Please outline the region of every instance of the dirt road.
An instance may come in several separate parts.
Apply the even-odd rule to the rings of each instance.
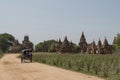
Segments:
[[[16,54],[6,54],[0,61],[0,80],[103,80],[101,79],[93,76],[89,76],[84,74],[79,73],[66,70],[54,67],[53,67],[46,65],[38,63],[21,63],[19,59],[15,57],[19,56]]]

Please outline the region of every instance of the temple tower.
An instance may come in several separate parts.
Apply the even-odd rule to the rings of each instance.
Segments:
[[[22,41],[22,45],[23,49],[33,49],[33,45],[32,42],[29,41],[29,36],[24,36],[24,40]]]
[[[60,52],[69,52],[70,48],[69,47],[69,42],[67,38],[67,36],[66,36],[63,43],[62,44],[60,50]]]
[[[93,41],[91,47],[92,45],[92,53],[95,54],[96,54],[96,45],[95,41]]]
[[[104,53],[104,54],[108,54],[111,53],[111,48],[106,37],[105,38],[103,43]]]
[[[95,53],[99,54],[103,54],[104,53],[104,49],[103,49],[101,40],[99,39],[97,46],[97,52]]]
[[[70,53],[74,52],[74,47],[72,42],[70,43],[67,38],[67,35],[64,39],[64,40],[60,48],[60,52],[65,53]]]
[[[59,40],[58,39],[54,45],[54,51],[59,52],[62,44],[60,37]]]
[[[99,48],[103,47],[102,46],[102,43],[100,39],[99,40],[97,46]]]
[[[13,44],[12,42],[11,50],[9,51],[16,53],[20,52],[22,50],[22,46],[19,42],[18,40],[14,40]]]
[[[105,37],[103,44],[103,47],[106,48],[109,46],[107,38]]]
[[[86,39],[84,35],[84,32],[82,32],[82,33],[79,44],[80,48],[81,53],[82,52],[86,52],[87,50],[87,44]]]

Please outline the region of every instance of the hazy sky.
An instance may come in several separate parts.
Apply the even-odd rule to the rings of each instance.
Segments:
[[[23,40],[24,35],[29,35],[31,41],[35,43],[41,42],[45,40],[55,39],[56,40],[61,37],[62,41],[67,34],[69,41],[72,41],[78,44],[82,32],[84,32],[87,40],[87,42],[92,42],[93,40],[97,41],[100,37],[102,41],[104,40],[105,36],[107,37],[110,43],[111,43],[115,35],[119,32],[120,32],[120,0],[0,0],[0,33],[4,33],[7,32],[14,35],[20,42]]]

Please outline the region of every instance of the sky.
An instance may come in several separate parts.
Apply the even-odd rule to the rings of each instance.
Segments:
[[[0,0],[0,33],[7,33],[5,32],[12,34],[17,39],[21,42],[23,39],[25,35],[29,35],[30,41],[31,41],[35,44],[36,44],[45,40],[49,40],[53,39],[57,40],[57,39],[61,38],[61,40],[64,40],[64,37],[67,36],[69,41],[71,41],[77,44],[79,43],[82,32],[84,32],[86,39],[88,43],[92,42],[94,40],[97,42],[99,38],[103,41],[106,36],[108,40],[111,45],[115,35],[120,32],[120,0]]]

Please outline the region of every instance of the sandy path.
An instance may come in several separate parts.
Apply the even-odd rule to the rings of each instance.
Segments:
[[[0,80],[103,80],[101,79],[93,76],[89,76],[84,74],[79,73],[66,70],[54,67],[53,67],[46,65],[38,63],[21,63],[19,59],[15,57],[17,57],[17,54],[6,54],[0,61]]]

